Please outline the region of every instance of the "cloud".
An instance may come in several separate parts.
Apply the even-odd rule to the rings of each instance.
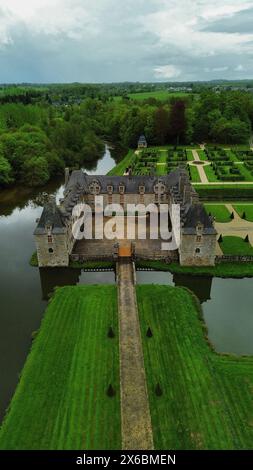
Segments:
[[[159,66],[154,68],[154,73],[156,78],[161,79],[174,79],[179,77],[181,73],[181,70],[175,66],[173,65],[162,65],[164,66]]]
[[[87,81],[92,82],[113,81],[191,80],[206,79],[207,70],[210,78],[220,78],[247,77],[253,75],[253,32],[249,18],[253,19],[253,1],[239,0],[214,0],[197,0],[193,2],[188,0],[127,0],[123,2],[116,0],[34,0],[0,0],[0,82],[29,81]],[[243,69],[238,69],[238,62]],[[242,24],[247,25],[243,30]]]

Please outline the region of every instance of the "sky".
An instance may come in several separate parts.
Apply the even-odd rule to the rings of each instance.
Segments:
[[[64,82],[109,82],[132,81],[150,82],[157,81],[187,81],[221,79],[238,79],[253,78],[253,1],[239,0],[40,0],[0,0],[0,83],[28,82],[33,83]]]

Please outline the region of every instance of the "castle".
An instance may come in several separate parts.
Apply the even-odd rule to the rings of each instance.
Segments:
[[[154,204],[159,208],[159,204],[168,204],[169,212],[173,204],[180,204],[181,230],[180,245],[176,251],[162,251],[160,240],[140,240],[136,239],[131,242],[131,257],[139,259],[159,259],[168,261],[177,261],[183,266],[211,266],[215,264],[216,232],[212,218],[207,214],[203,205],[200,201],[197,193],[190,183],[188,175],[184,169],[179,168],[164,176],[134,176],[130,175],[118,176],[96,176],[88,175],[81,170],[76,170],[71,173],[66,168],[65,175],[65,184],[64,197],[57,206],[54,197],[50,197],[44,208],[34,233],[39,266],[44,267],[69,266],[70,259],[77,261],[84,261],[94,259],[114,259],[120,256],[120,250],[121,244],[119,240],[75,240],[72,229],[76,216],[71,212],[76,204],[83,202],[87,204],[94,210],[94,204],[95,196],[103,196],[104,204],[119,204],[125,209],[128,204]]]

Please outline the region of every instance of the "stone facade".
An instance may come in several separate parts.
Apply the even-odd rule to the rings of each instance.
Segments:
[[[178,169],[165,176],[90,176],[81,171],[73,171],[71,175],[67,169],[66,173],[64,197],[58,206],[52,197],[45,206],[37,227],[34,233],[37,250],[39,266],[68,266],[70,257],[75,251],[75,240],[72,233],[72,227],[78,217],[71,212],[76,204],[84,202],[94,210],[94,204],[95,196],[103,196],[103,205],[114,204],[120,204],[125,212],[128,204],[142,204],[146,206],[153,203],[159,208],[161,204],[169,204],[169,213],[173,204],[179,204],[181,217],[181,239],[178,251],[179,260],[181,265],[213,265],[215,261],[216,232],[213,226],[213,221],[206,213],[204,207],[199,201],[198,195],[191,185],[186,170]],[[161,251],[160,256],[156,250],[151,250],[151,243],[146,249],[143,244],[143,250],[150,253],[150,260],[154,257],[151,253],[156,253],[156,259],[161,258],[168,259],[170,253]],[[95,256],[92,249],[92,241],[89,241],[89,255],[91,259]],[[94,253],[96,244],[94,240]]]

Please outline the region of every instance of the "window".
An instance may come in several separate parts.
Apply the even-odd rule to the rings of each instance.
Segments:
[[[200,248],[196,248],[195,252],[196,254],[200,254]]]
[[[112,185],[108,185],[107,188],[108,193],[111,194],[113,191],[113,186]]]
[[[48,235],[48,243],[52,243],[53,241],[52,236],[50,235]]]
[[[197,236],[196,240],[199,244],[201,242],[202,238],[201,236]]]
[[[119,192],[120,194],[124,194],[125,188],[126,187],[122,184],[120,184],[119,187]]]
[[[51,254],[55,251],[51,248],[48,249],[50,250],[48,250],[50,254]]]

